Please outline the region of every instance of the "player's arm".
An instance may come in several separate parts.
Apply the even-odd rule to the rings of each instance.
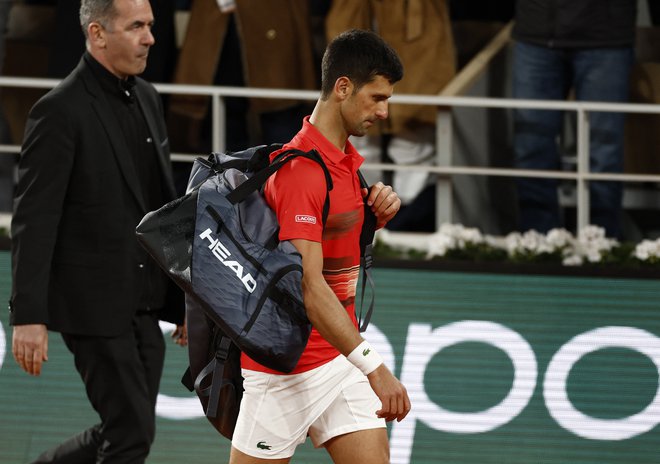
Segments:
[[[358,345],[363,341],[345,309],[325,280],[322,273],[323,263],[322,247],[320,243],[308,240],[295,239],[290,241],[302,255],[303,274],[302,285],[304,302],[307,314],[312,324],[326,340],[343,354],[347,355]]]
[[[371,352],[371,357],[367,363],[361,359],[365,342],[336,296],[325,280],[322,273],[323,265],[322,247],[320,243],[307,240],[295,239],[290,241],[302,255],[303,271],[302,289],[306,312],[312,324],[327,341],[336,348],[366,374],[372,388],[382,402],[382,408],[375,413],[388,421],[396,419],[400,421],[406,416],[410,409],[410,402],[405,387],[399,382],[382,362],[375,352]]]

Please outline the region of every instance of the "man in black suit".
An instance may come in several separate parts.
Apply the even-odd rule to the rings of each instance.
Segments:
[[[88,48],[75,70],[31,109],[21,155],[12,226],[12,255],[13,283],[9,318],[14,327],[12,349],[16,361],[28,374],[39,375],[48,350],[48,330],[60,332],[75,361],[91,404],[101,417],[99,423],[39,457],[37,462],[88,463],[143,463],[155,435],[155,404],[163,366],[165,346],[158,318],[181,324],[183,320],[183,297],[136,242],[135,229],[143,215],[175,197],[161,98],[150,84],[135,77],[145,69],[149,50],[154,41],[151,29],[154,17],[148,0],[83,0],[79,13]],[[181,326],[175,332],[179,344],[185,344],[185,332]]]

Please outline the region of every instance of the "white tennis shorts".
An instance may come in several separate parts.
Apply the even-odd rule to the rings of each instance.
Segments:
[[[304,442],[309,434],[315,447],[321,447],[329,438],[355,431],[386,427],[385,420],[377,417],[375,412],[381,408],[381,402],[371,388],[367,378],[342,355],[330,362],[313,370],[294,375],[275,375],[243,369],[245,390],[232,442],[235,448],[250,456],[267,459],[278,459],[292,457],[296,447]]]

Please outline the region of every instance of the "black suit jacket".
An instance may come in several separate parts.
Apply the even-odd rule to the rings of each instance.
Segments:
[[[57,86],[36,103],[29,114],[19,167],[19,179],[15,196],[12,223],[12,293],[10,305],[11,324],[46,323],[49,329],[66,333],[109,336],[118,334],[130,328],[143,280],[144,262],[148,258],[136,245],[135,227],[147,212],[139,179],[118,121],[89,65],[82,59],[75,70]],[[176,197],[172,179],[167,135],[163,119],[161,98],[150,84],[138,77],[135,92],[157,150],[165,201]],[[183,319],[183,302],[181,293],[171,288],[167,311],[161,317],[179,324]]]

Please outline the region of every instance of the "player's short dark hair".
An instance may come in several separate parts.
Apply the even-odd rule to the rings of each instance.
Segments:
[[[348,77],[355,86],[355,92],[366,84],[374,80],[377,76],[384,76],[392,85],[403,78],[403,67],[395,50],[390,46],[376,33],[365,30],[354,29],[343,32],[331,41],[326,48],[322,61],[322,73],[321,96],[324,100],[330,95],[337,79],[343,76]]]

